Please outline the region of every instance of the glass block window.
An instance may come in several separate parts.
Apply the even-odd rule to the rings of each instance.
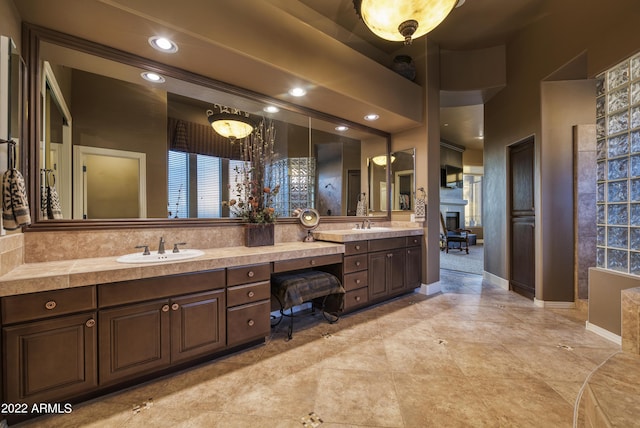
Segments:
[[[640,275],[640,53],[603,73],[597,77],[596,106],[597,160],[597,245],[596,262],[598,267],[632,274]]]
[[[288,158],[279,160],[273,163],[271,169],[268,173],[273,183],[280,183],[280,190],[274,201],[274,207],[278,216],[293,216],[293,210],[306,208],[315,206],[315,191],[316,163],[315,158],[300,157],[298,158]]]

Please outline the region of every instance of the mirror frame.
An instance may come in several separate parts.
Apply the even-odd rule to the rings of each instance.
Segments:
[[[223,225],[238,225],[243,223],[241,219],[228,218],[208,219],[191,218],[187,219],[164,219],[160,218],[140,219],[128,219],[88,220],[84,219],[42,220],[38,218],[40,178],[39,169],[39,137],[41,133],[41,119],[42,109],[40,93],[41,77],[42,72],[40,62],[40,42],[56,44],[82,52],[143,69],[205,87],[224,91],[231,94],[249,98],[257,101],[274,105],[280,108],[321,120],[338,123],[385,138],[387,155],[390,153],[391,137],[389,133],[352,122],[321,112],[276,99],[242,88],[189,72],[185,70],[113,48],[35,25],[23,23],[23,57],[26,61],[28,74],[26,81],[28,92],[28,126],[26,130],[26,144],[21,145],[21,165],[27,185],[32,221],[32,225],[24,227],[24,231],[49,231],[129,228],[182,227],[199,227]],[[333,223],[352,221],[354,216],[329,216],[322,219],[326,222]],[[285,224],[297,224],[300,220],[295,217],[280,217],[277,222]],[[390,206],[385,217],[379,216],[379,220],[391,220]]]

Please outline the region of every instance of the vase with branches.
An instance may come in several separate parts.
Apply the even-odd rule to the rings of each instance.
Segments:
[[[235,183],[230,185],[236,198],[228,200],[228,205],[232,213],[249,223],[265,224],[274,223],[277,217],[276,212],[273,206],[274,200],[280,189],[280,185],[272,182],[271,168],[274,159],[275,129],[272,121],[263,119],[252,133],[246,139],[239,141],[242,158],[242,163],[234,168],[236,173]]]

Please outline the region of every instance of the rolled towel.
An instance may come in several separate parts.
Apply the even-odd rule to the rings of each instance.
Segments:
[[[3,176],[3,227],[8,230],[14,230],[31,223],[28,200],[26,193],[26,188],[23,177],[17,169],[8,169]]]

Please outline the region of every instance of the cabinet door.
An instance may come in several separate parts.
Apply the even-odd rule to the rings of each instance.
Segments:
[[[100,377],[100,383],[105,384],[139,375],[166,366],[170,363],[170,308],[168,300],[163,299],[147,303],[100,311],[99,317],[100,349],[99,363]]]
[[[405,289],[405,272],[406,266],[405,249],[398,249],[387,252],[388,274],[389,293],[394,293],[406,290]]]
[[[377,252],[368,254],[368,278],[369,300],[371,301],[384,296],[388,295],[387,282],[387,252]]]
[[[172,299],[171,304],[171,361],[175,362],[193,357],[198,355],[210,353],[226,346],[225,305],[225,289]]]
[[[422,267],[422,254],[421,247],[409,247],[406,251],[406,269],[405,273],[406,289],[413,289],[418,287],[421,285]]]
[[[5,364],[6,394],[3,401],[12,403],[24,402],[28,403],[61,401],[92,389],[97,386],[96,361],[97,337],[95,323],[96,313],[83,314],[3,328]]]

